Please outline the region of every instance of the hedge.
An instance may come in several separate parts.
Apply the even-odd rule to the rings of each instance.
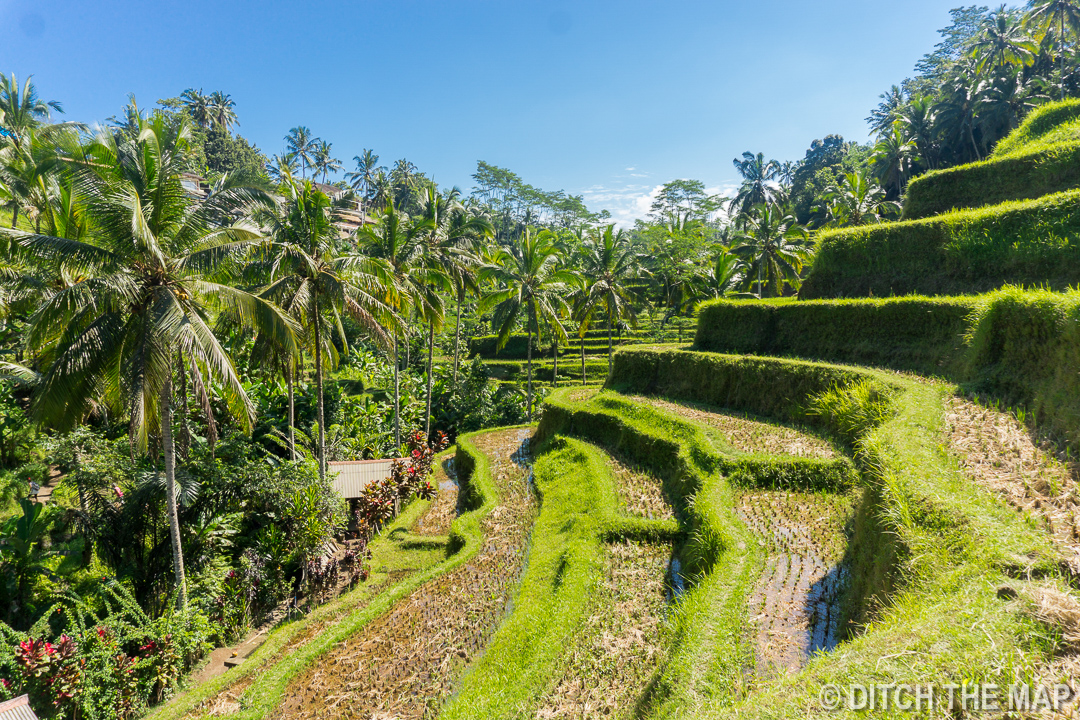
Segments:
[[[1073,447],[1080,446],[1080,289],[1059,293],[1009,287],[986,295],[948,298],[915,297],[834,301],[714,301],[701,309],[696,347],[709,351],[790,355],[829,361],[852,362],[939,375],[1033,412],[1034,422],[1060,436]],[[631,367],[646,360],[650,367],[657,362],[649,356],[621,351],[615,357],[615,383],[641,372]]]
[[[1038,285],[1061,289],[1080,282],[1080,190],[1072,190],[1033,200],[1009,202],[981,209],[955,211],[937,217],[822,232],[817,239],[816,257],[799,293],[800,299],[905,295],[909,294],[948,295],[984,292],[1009,284]]]
[[[1080,142],[1073,141],[992,158],[983,161],[945,169],[932,171],[913,179],[908,186],[903,211],[903,219],[918,219],[960,208],[971,208],[997,204],[1006,201],[1036,198],[1049,194],[1080,187]]]
[[[968,329],[968,317],[980,301],[979,296],[930,297],[905,296],[900,298],[798,301],[787,299],[754,301],[722,300],[711,302],[701,308],[695,344],[699,349],[719,352],[793,356],[811,359],[895,368],[930,375],[943,375],[956,368],[964,352],[964,335]]]
[[[517,334],[510,336],[505,346],[496,352],[497,336],[482,336],[473,338],[469,343],[470,356],[476,355],[486,359],[526,359],[527,347],[527,335]],[[598,354],[607,352],[607,341],[606,336],[602,338],[594,337],[586,337],[585,344],[586,354]],[[539,345],[533,337],[533,360],[551,356],[551,341],[548,337]],[[576,336],[571,335],[569,344],[560,344],[560,356],[572,356],[580,353],[580,342]],[[613,335],[612,344],[617,347],[633,340],[625,335],[622,339]]]

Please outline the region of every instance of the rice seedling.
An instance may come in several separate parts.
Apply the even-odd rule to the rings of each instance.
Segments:
[[[426,583],[358,633],[319,658],[318,662],[290,682],[283,704],[270,717],[308,718],[325,717],[366,718],[382,712],[402,719],[431,717],[452,691],[457,675],[485,645],[487,639],[509,607],[510,599],[524,565],[526,540],[537,508],[529,480],[530,464],[526,449],[529,430],[514,429],[482,434],[473,439],[477,447],[491,459],[491,475],[500,489],[501,503],[480,523],[485,537],[483,550],[469,562]]]

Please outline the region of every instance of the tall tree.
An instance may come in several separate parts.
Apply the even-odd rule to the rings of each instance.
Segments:
[[[606,321],[608,340],[608,370],[611,371],[613,347],[613,329],[618,321],[626,320],[635,325],[636,319],[629,287],[631,282],[638,277],[640,261],[639,255],[631,243],[629,234],[624,230],[616,230],[613,223],[595,233],[581,248],[580,259],[581,274],[586,279],[582,302],[585,308],[593,307],[600,310]]]
[[[977,62],[976,68],[981,73],[991,69],[999,73],[1012,65],[1028,66],[1033,62],[1038,49],[1036,43],[1025,33],[1022,24],[1016,19],[1015,13],[1009,12],[1003,4],[995,13],[980,35],[970,42],[968,52]]]
[[[426,322],[442,313],[442,300],[437,290],[440,284],[436,275],[423,261],[423,249],[420,238],[426,224],[413,222],[390,201],[376,219],[374,225],[365,225],[358,231],[357,240],[363,252],[386,263],[394,283],[386,298],[407,320],[415,316]],[[405,326],[401,325],[394,330],[393,345],[394,375],[394,425],[395,447],[401,447],[400,400],[400,344]]]
[[[732,163],[742,178],[741,186],[729,203],[729,213],[741,220],[756,206],[763,204],[777,205],[783,203],[784,195],[778,184],[781,167],[780,163],[775,160],[766,161],[762,152],[755,155],[748,151],[743,153],[742,159],[734,159]]]
[[[222,130],[226,132],[230,131],[233,125],[239,125],[235,111],[235,104],[230,95],[215,90],[207,100],[207,110],[211,126]]]
[[[233,312],[245,326],[269,332],[288,348],[295,344],[294,324],[274,305],[224,282],[224,271],[258,236],[249,224],[231,221],[258,197],[254,192],[223,182],[202,202],[194,205],[184,193],[179,176],[188,161],[191,133],[186,122],[169,124],[161,115],[150,121],[139,119],[140,131],[135,139],[120,139],[105,128],[85,147],[69,149],[70,166],[94,231],[89,242],[6,230],[27,257],[81,269],[85,277],[50,298],[33,315],[26,346],[52,360],[35,393],[33,409],[39,419],[60,431],[82,420],[100,401],[129,414],[131,446],[145,451],[151,426],[160,428],[174,571],[181,606],[187,602],[178,516],[175,474],[176,459],[171,420],[177,353],[183,353],[198,393],[208,402],[209,380],[215,380],[230,412],[246,427],[251,427],[253,410],[231,361],[207,321],[212,308]]]
[[[212,125],[210,101],[210,97],[204,95],[201,89],[197,90],[188,87],[181,95],[180,100],[181,104],[186,110],[194,123],[201,128],[208,128]]]
[[[366,203],[374,186],[375,174],[378,164],[379,156],[369,149],[364,149],[361,154],[353,157],[356,169],[346,174],[345,178],[352,188],[358,192],[360,199],[360,207],[361,213],[366,213]]]
[[[783,215],[781,210],[771,205],[762,205],[752,214],[744,229],[736,238],[741,243],[732,250],[747,262],[747,270],[744,283],[747,287],[756,284],[758,298],[781,295],[785,284],[797,289],[800,283],[799,276],[807,255],[804,245],[808,232],[790,215]]]
[[[349,315],[378,345],[389,346],[389,336],[384,326],[396,328],[397,320],[387,299],[394,293],[392,269],[385,261],[362,255],[340,254],[337,249],[338,231],[331,217],[331,200],[308,181],[300,183],[286,180],[287,197],[273,210],[257,212],[256,218],[269,234],[271,242],[264,244],[250,272],[267,275],[267,282],[260,294],[292,314],[306,329],[306,344],[314,360],[317,391],[317,411],[320,477],[325,477],[327,467],[324,375],[326,367],[337,362],[338,350],[330,338],[334,332],[345,353],[349,347],[341,321],[343,315]],[[283,351],[290,393],[290,411],[294,361]]]
[[[52,111],[63,113],[62,105],[57,101],[44,101],[39,97],[31,76],[20,86],[14,74],[7,76],[0,74],[0,113],[3,117],[2,126],[17,136],[26,130],[34,128],[49,118]]]
[[[331,143],[319,139],[316,144],[313,163],[314,171],[314,175],[317,176],[321,173],[323,177],[323,183],[327,182],[329,174],[339,172],[342,168],[341,161],[332,155],[332,147]]]
[[[305,126],[298,126],[291,129],[285,137],[286,147],[290,155],[301,162],[302,179],[306,179],[306,169],[313,164],[318,140],[313,136],[309,128]]]
[[[558,267],[559,252],[550,231],[534,232],[527,229],[511,247],[498,249],[490,263],[481,269],[481,278],[496,284],[497,288],[484,297],[481,302],[482,309],[493,309],[493,325],[497,334],[497,348],[502,349],[521,320],[526,324],[527,348],[527,421],[532,422],[533,391],[532,378],[532,339],[534,334],[539,335],[543,326],[555,333],[557,340],[567,341],[567,336],[560,318],[568,314],[569,308],[566,298],[574,280],[574,273]]]
[[[1066,35],[1076,35],[1080,30],[1080,0],[1033,0],[1027,19],[1028,23],[1046,36],[1051,36],[1056,30],[1057,38],[1057,51],[1059,62],[1059,99],[1064,99],[1064,67]]]

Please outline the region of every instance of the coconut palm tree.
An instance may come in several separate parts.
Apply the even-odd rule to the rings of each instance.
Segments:
[[[906,138],[901,121],[895,121],[889,133],[883,135],[874,146],[870,159],[874,173],[883,186],[889,187],[894,198],[902,194],[919,158],[915,143]]]
[[[298,126],[291,129],[285,139],[287,149],[290,155],[301,163],[302,179],[306,179],[306,170],[313,162],[317,145],[318,139],[313,136],[309,128],[305,126]]]
[[[280,183],[285,182],[294,177],[296,168],[297,170],[299,165],[295,156],[283,153],[274,156],[269,162],[267,166],[267,171],[271,178]]]
[[[864,172],[857,171],[844,174],[824,192],[824,209],[830,225],[836,227],[856,226],[881,222],[888,215],[899,214],[900,207],[899,203],[887,200],[885,191]]]
[[[379,156],[369,149],[364,149],[361,154],[353,157],[356,166],[356,170],[345,174],[345,179],[354,190],[358,192],[360,199],[360,207],[361,213],[366,213],[366,204],[374,184],[376,169],[378,165]]]
[[[180,102],[187,111],[193,122],[201,128],[206,128],[210,127],[212,123],[211,114],[211,102],[210,97],[204,95],[201,89],[197,90],[188,87],[180,96]]]
[[[446,285],[438,276],[442,273],[424,262],[424,249],[419,237],[428,229],[425,222],[410,222],[409,216],[399,212],[391,200],[377,217],[375,224],[363,226],[358,232],[357,239],[363,253],[386,262],[393,284],[388,290],[386,301],[406,317],[417,317],[423,322],[430,322],[443,315],[443,302],[437,289]],[[404,325],[399,325],[393,333],[395,447],[401,447],[400,406],[400,366],[399,347]]]
[[[36,127],[49,118],[52,111],[63,113],[62,105],[57,101],[45,101],[40,98],[30,76],[26,79],[21,88],[15,75],[7,76],[0,74],[0,114],[3,118],[2,126],[16,136],[29,129]]]
[[[898,113],[905,103],[905,94],[900,86],[892,85],[889,91],[880,95],[881,101],[866,120],[870,125],[871,134],[884,135],[890,130],[897,118]]]
[[[215,90],[207,101],[207,110],[211,126],[228,132],[233,125],[239,125],[235,111],[235,104],[230,95]]]
[[[343,168],[340,160],[333,157],[331,152],[332,144],[319,139],[316,144],[313,166],[315,176],[322,174],[324,183],[327,182],[329,174],[338,172]]]
[[[1058,37],[1057,48],[1059,60],[1059,99],[1064,99],[1064,80],[1065,36],[1069,34],[1076,35],[1080,30],[1080,0],[1033,0],[1031,8],[1025,19],[1026,24],[1040,32],[1045,37],[1051,37],[1056,28]]]
[[[175,473],[176,457],[172,427],[173,377],[181,354],[188,362],[179,371],[190,373],[198,394],[206,400],[210,380],[214,380],[229,410],[244,427],[251,428],[253,409],[231,361],[209,325],[211,310],[233,313],[243,325],[270,333],[286,348],[295,345],[294,323],[274,305],[226,283],[227,271],[258,237],[252,226],[234,219],[261,195],[223,180],[202,203],[192,204],[183,191],[179,175],[189,161],[191,130],[187,122],[169,123],[161,116],[149,121],[139,118],[140,131],[136,139],[121,138],[104,128],[84,147],[68,148],[69,165],[94,234],[86,241],[0,229],[18,245],[20,255],[31,261],[54,262],[83,271],[84,277],[48,299],[32,316],[25,345],[48,365],[36,390],[32,408],[39,421],[60,431],[72,427],[101,403],[129,414],[131,448],[146,451],[151,426],[160,430],[174,571],[181,606],[187,602],[177,509]]]
[[[775,160],[766,161],[762,152],[755,155],[748,151],[743,153],[742,160],[734,159],[732,163],[743,179],[740,187],[736,194],[729,202],[729,213],[741,219],[746,217],[753,208],[762,204],[781,204],[784,199],[784,194],[778,183],[782,166]]]
[[[977,60],[976,68],[981,73],[991,69],[999,73],[1011,65],[1027,66],[1034,62],[1038,48],[1036,43],[1025,33],[1022,25],[1003,4],[995,13],[980,35],[970,42],[968,54]]]
[[[494,229],[486,219],[467,213],[460,202],[461,191],[456,187],[442,195],[433,184],[426,189],[422,212],[418,219],[423,224],[415,230],[423,248],[423,261],[441,289],[453,290],[457,307],[457,325],[460,326],[460,311],[464,296],[470,289],[477,290],[474,268],[478,262],[471,251],[482,238],[494,236]],[[433,369],[433,349],[436,324],[442,325],[442,315],[429,317],[426,430],[430,435]],[[459,335],[459,329],[455,327],[455,383]]]
[[[741,243],[732,251],[747,262],[744,286],[756,285],[758,299],[764,297],[766,287],[770,296],[779,296],[786,283],[797,289],[800,283],[799,276],[807,254],[804,245],[808,233],[791,215],[781,215],[780,209],[770,205],[761,205],[751,215],[744,230],[735,238]]]
[[[300,183],[290,180],[285,182],[287,195],[279,206],[258,211],[255,218],[271,239],[262,245],[253,263],[248,266],[248,275],[265,276],[266,282],[259,296],[277,304],[307,330],[305,340],[314,360],[318,401],[317,417],[320,477],[325,477],[327,466],[326,452],[324,376],[326,366],[337,364],[338,351],[330,336],[335,332],[345,353],[349,347],[341,322],[342,315],[348,315],[361,326],[376,343],[385,347],[390,344],[386,326],[396,327],[396,318],[386,298],[392,294],[393,279],[390,266],[384,261],[360,255],[342,255],[337,252],[338,230],[331,218],[331,200],[308,181]],[[296,362],[285,347],[274,347],[271,343],[267,355],[283,369],[289,392],[289,450],[295,453],[292,391]]]
[[[721,245],[717,247],[713,258],[697,277],[694,286],[695,301],[699,302],[716,299],[729,295],[745,275],[746,269],[744,261],[727,247]]]
[[[556,334],[556,339],[566,341],[567,336],[560,318],[568,314],[570,307],[566,299],[573,285],[575,276],[570,270],[558,268],[559,252],[552,233],[546,230],[537,233],[526,228],[518,240],[508,248],[501,248],[494,255],[492,262],[481,269],[481,280],[493,282],[497,288],[483,298],[480,305],[482,310],[493,309],[493,325],[497,333],[497,348],[502,349],[521,320],[525,321],[527,340],[527,421],[532,422],[532,337],[546,327]]]
[[[616,230],[612,224],[596,232],[582,245],[579,257],[579,267],[586,284],[581,302],[584,308],[594,307],[601,312],[606,321],[608,340],[608,368],[610,373],[612,364],[613,344],[613,331],[617,321],[624,320],[636,325],[636,314],[633,308],[628,285],[639,276],[640,256],[631,243],[629,235],[625,230]]]
[[[922,164],[928,169],[938,168],[940,149],[937,139],[938,113],[936,107],[931,97],[921,96],[910,100],[899,112],[898,119],[903,130],[904,138],[913,143]]]

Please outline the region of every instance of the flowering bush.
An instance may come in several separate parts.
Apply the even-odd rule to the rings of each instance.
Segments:
[[[0,635],[5,638],[7,647],[0,649],[0,701],[26,693],[36,714],[42,718],[94,718],[126,720],[142,713],[150,702],[159,702],[169,697],[182,673],[190,669],[209,647],[207,640],[212,631],[206,617],[195,611],[177,613],[153,620],[146,616],[121,586],[106,580],[91,604],[73,596],[55,607],[26,634],[17,633],[0,622]],[[100,616],[101,607],[112,608],[104,617]]]
[[[450,444],[446,433],[438,432],[433,442],[429,442],[422,432],[416,431],[407,437],[407,453],[405,457],[394,460],[390,476],[382,481],[372,483],[367,486],[358,500],[355,517],[359,537],[366,541],[377,528],[394,517],[397,501],[414,496],[432,500],[438,492],[430,481],[435,456]]]

